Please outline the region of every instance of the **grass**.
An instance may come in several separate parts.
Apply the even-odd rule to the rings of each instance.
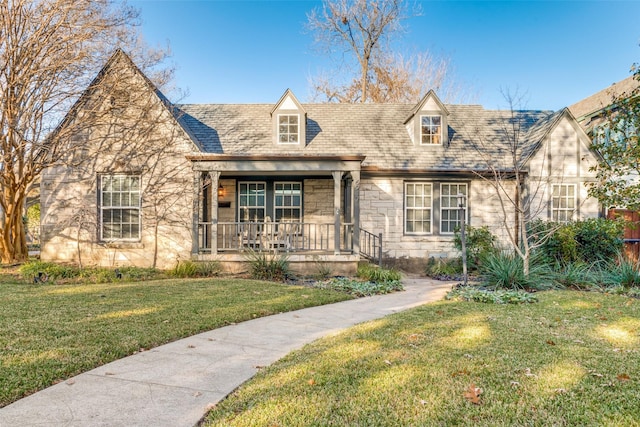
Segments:
[[[355,327],[344,333],[309,345],[265,369],[214,408],[204,424],[208,426],[343,426],[451,425],[470,426],[512,426],[583,425],[640,426],[640,407],[637,403],[637,391],[640,385],[640,301],[620,296],[572,291],[545,291],[537,294],[539,303],[521,305],[444,301],[424,306]]]
[[[33,284],[10,275],[5,270],[0,272],[0,369],[0,406],[4,406],[20,398],[77,374],[125,356],[187,336],[233,323],[276,313],[335,302],[352,298],[344,293],[258,281],[230,279],[172,279],[129,283],[125,282],[102,284]]]

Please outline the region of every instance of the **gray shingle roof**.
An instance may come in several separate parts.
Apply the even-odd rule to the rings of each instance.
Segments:
[[[183,113],[179,120],[206,153],[236,155],[366,155],[363,166],[383,169],[445,171],[458,170],[485,170],[487,158],[502,168],[509,169],[510,165],[507,133],[504,128],[511,116],[511,111],[486,110],[476,105],[445,105],[449,112],[449,144],[432,146],[414,145],[404,122],[416,105],[402,104],[344,104],[326,103],[322,104],[302,104],[307,113],[306,145],[299,148],[273,143],[271,111],[274,104],[189,104],[176,106]],[[544,123],[548,122],[552,113],[548,111],[517,111],[515,117],[522,127],[519,137],[528,144],[536,144],[535,137],[544,135]]]

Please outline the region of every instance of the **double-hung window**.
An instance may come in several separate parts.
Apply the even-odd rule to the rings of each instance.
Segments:
[[[431,183],[409,182],[405,182],[405,232],[408,234],[428,234],[432,232],[431,226],[432,224],[432,193],[433,189]]]
[[[108,241],[135,241],[140,239],[141,223],[141,209],[140,176],[136,175],[101,175],[100,180],[99,210],[100,218],[100,228],[101,240]]]
[[[278,117],[278,143],[283,144],[298,144],[300,139],[299,126],[299,119],[300,119],[298,114],[279,114]]]
[[[466,184],[453,183],[442,183],[440,186],[440,232],[444,234],[451,234],[455,232],[455,229],[461,225],[460,209],[458,201],[458,194],[464,195],[465,212],[466,212],[467,186]]]
[[[238,203],[239,215],[239,221],[246,222],[264,221],[265,217],[266,203],[266,182],[240,182],[239,185]]]
[[[274,182],[274,212],[275,220],[278,221],[299,222],[302,218],[302,184],[299,182]]]
[[[554,184],[552,187],[551,208],[552,220],[558,222],[570,222],[573,218],[576,207],[576,186],[573,184]]]
[[[442,117],[439,115],[424,115],[420,117],[420,141],[421,145],[442,144]]]

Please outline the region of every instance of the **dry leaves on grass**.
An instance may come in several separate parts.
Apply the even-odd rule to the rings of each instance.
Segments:
[[[482,394],[483,390],[475,385],[474,383],[471,383],[467,390],[467,391],[464,392],[464,397],[470,402],[476,405],[480,405],[481,404],[480,399],[480,395]]]

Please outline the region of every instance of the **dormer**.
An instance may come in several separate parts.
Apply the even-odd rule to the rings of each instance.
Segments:
[[[414,108],[411,114],[404,123],[414,145],[419,146],[446,146],[448,143],[448,120],[449,112],[431,89]]]
[[[274,143],[281,146],[304,147],[306,140],[306,112],[291,90],[287,89],[271,112],[273,137]]]

